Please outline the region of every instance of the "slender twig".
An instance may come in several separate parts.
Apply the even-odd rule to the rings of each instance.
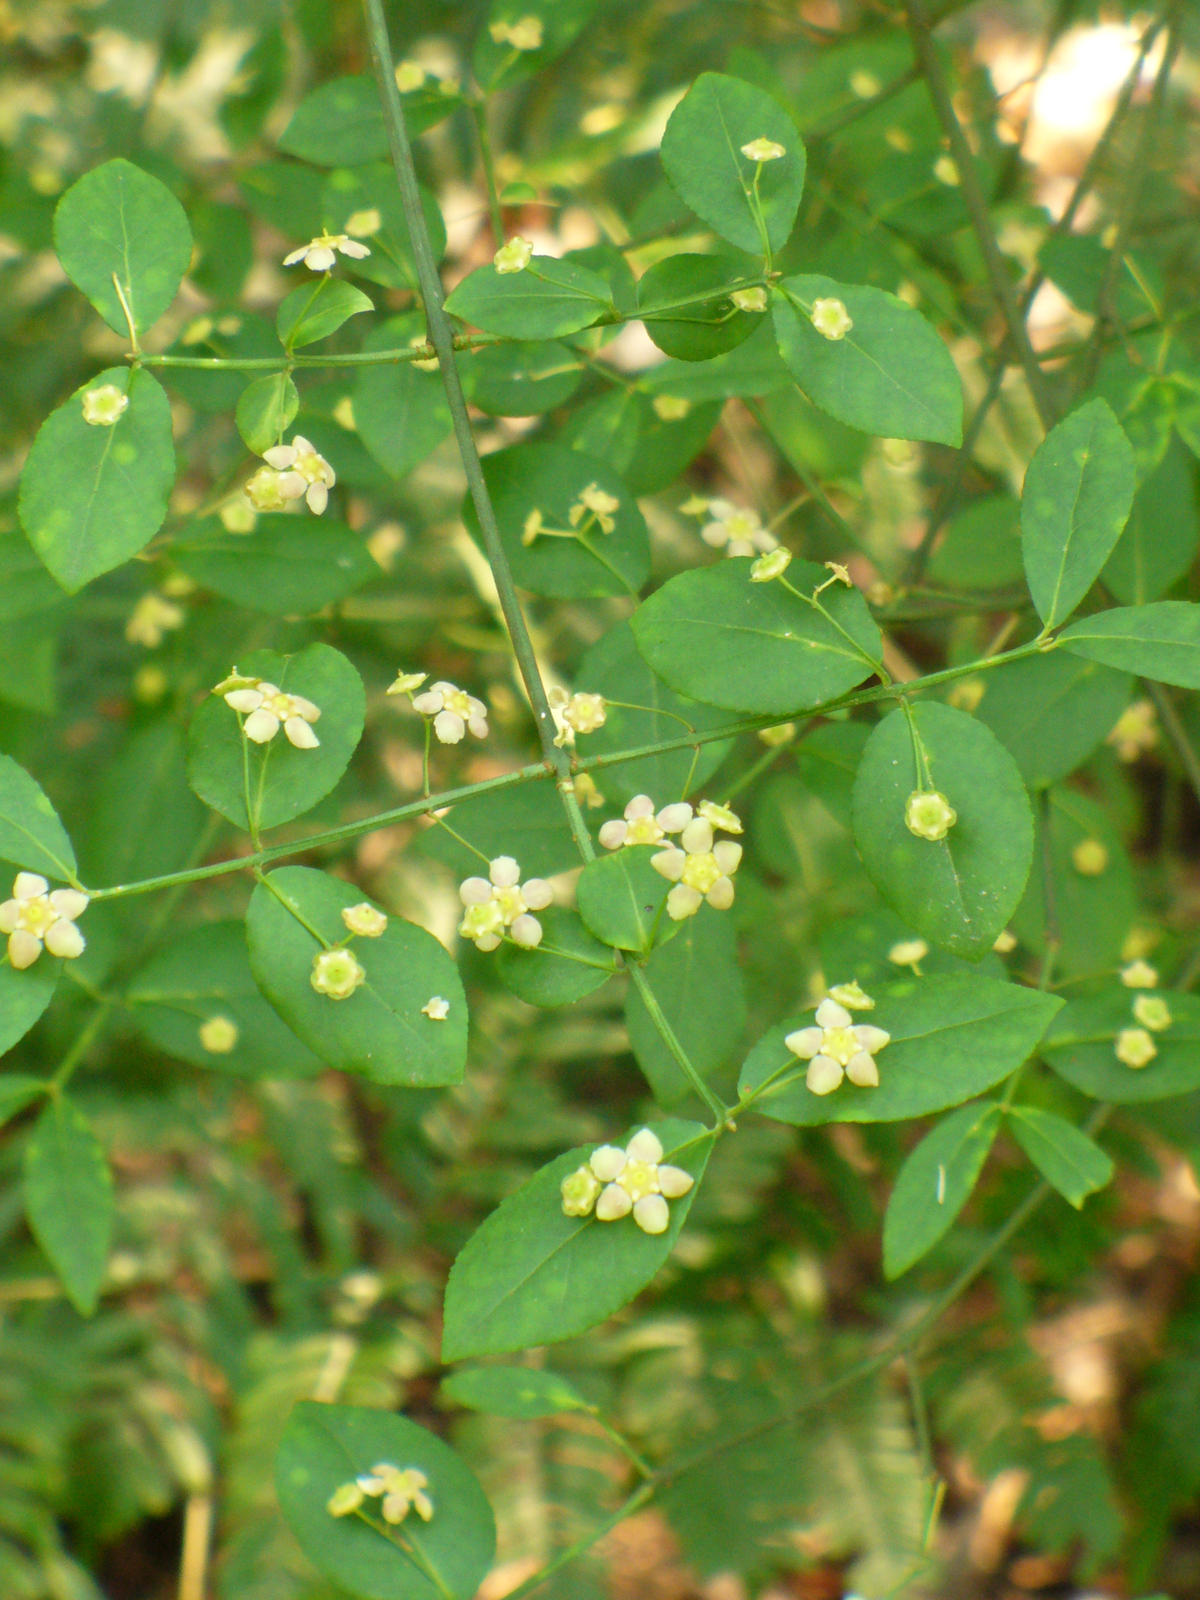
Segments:
[[[498,193],[488,120],[488,104],[486,99],[479,99],[472,104],[471,110],[477,133],[487,192],[489,217],[496,246],[500,248],[505,242],[504,227]]]
[[[1200,760],[1174,705],[1162,684],[1146,679],[1143,683],[1155,705],[1167,735],[1181,762],[1197,800],[1200,801]]]

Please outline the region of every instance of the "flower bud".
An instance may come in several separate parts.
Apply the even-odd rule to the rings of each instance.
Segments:
[[[1099,839],[1087,838],[1078,842],[1071,852],[1072,861],[1076,871],[1085,876],[1093,877],[1103,874],[1109,862],[1109,854],[1107,848]]]
[[[733,291],[729,297],[736,308],[744,312],[757,313],[765,312],[767,308],[767,292],[765,286],[757,286]]]
[[[343,1000],[350,997],[365,980],[366,973],[356,958],[348,949],[331,949],[319,952],[314,958],[310,982],[315,990],[333,1000]]]
[[[587,1166],[582,1166],[562,1180],[560,1187],[562,1198],[562,1211],[569,1216],[583,1217],[591,1214],[601,1190],[601,1184]]]
[[[1133,1014],[1138,1023],[1154,1031],[1162,1031],[1171,1025],[1172,1016],[1166,1000],[1160,995],[1139,994],[1134,1001]]]
[[[350,932],[356,935],[373,938],[380,937],[387,927],[389,921],[386,915],[365,901],[354,906],[343,908],[341,915],[344,924]]]
[[[1118,1061],[1134,1070],[1146,1067],[1157,1055],[1157,1047],[1149,1033],[1143,1028],[1126,1028],[1119,1032],[1115,1041],[1114,1052]]]
[[[230,1053],[236,1046],[240,1035],[240,1030],[236,1022],[224,1015],[216,1015],[206,1020],[199,1029],[199,1037],[202,1048],[209,1053],[220,1054]]]
[[[908,798],[905,809],[905,823],[912,833],[931,842],[944,839],[957,821],[957,814],[944,795],[937,791],[914,791]]]
[[[519,236],[515,236],[499,249],[492,259],[497,272],[503,275],[521,272],[527,267],[533,254],[532,242]]]
[[[835,341],[841,340],[853,328],[854,324],[843,302],[839,298],[819,298],[814,302],[811,318],[813,327],[828,340]]]

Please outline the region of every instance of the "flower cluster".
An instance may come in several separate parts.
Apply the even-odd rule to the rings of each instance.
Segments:
[[[529,913],[549,907],[553,900],[553,891],[546,879],[532,878],[520,884],[520,867],[513,857],[501,856],[489,862],[489,878],[471,877],[461,883],[459,893],[465,912],[458,931],[486,953],[500,946],[505,929],[514,943],[532,950],[541,942],[543,930],[536,917]]]
[[[945,795],[935,790],[918,790],[912,792],[907,799],[905,809],[905,822],[910,832],[928,841],[934,842],[944,839],[957,821],[957,812],[950,804]]]
[[[615,529],[615,514],[620,508],[620,499],[604,490],[594,481],[583,488],[568,512],[569,527],[565,529],[551,527],[546,524],[544,513],[536,506],[527,515],[523,526],[522,544],[529,547],[541,536],[571,538],[588,531],[595,524],[603,534],[610,534]]]
[[[369,247],[351,238],[347,233],[333,234],[324,231],[320,236],[311,239],[309,243],[293,251],[283,259],[283,266],[291,266],[302,262],[313,272],[328,272],[335,264],[337,252],[354,259],[363,259],[371,254]]]
[[[215,687],[213,692],[221,695],[230,707],[246,718],[242,726],[246,737],[258,744],[268,744],[282,728],[288,741],[298,749],[318,748],[319,741],[311,726],[321,717],[321,710],[305,697],[284,692],[277,686],[262,679],[241,677],[235,670],[231,677]]]
[[[836,298],[820,298],[814,302],[811,317],[812,326],[827,339],[834,341],[842,339],[853,328],[854,324],[843,302]]]
[[[632,1213],[635,1223],[647,1234],[665,1233],[670,1221],[668,1201],[688,1194],[695,1181],[684,1169],[663,1164],[663,1147],[655,1134],[645,1127],[632,1137],[625,1149],[609,1145],[598,1147],[586,1163],[563,1180],[560,1189],[564,1214],[580,1218],[594,1213],[600,1222],[615,1221]]]
[[[81,396],[82,410],[85,423],[95,426],[113,426],[128,407],[129,403],[128,395],[111,383],[84,390]]]
[[[710,519],[700,528],[700,536],[711,548],[724,549],[727,556],[750,556],[770,553],[777,549],[778,541],[762,524],[756,512],[740,507],[725,499],[693,496],[681,506],[682,513]]]
[[[516,21],[497,20],[489,24],[489,33],[495,43],[507,43],[518,52],[526,52],[540,49],[543,42],[544,25],[542,19],[535,15],[528,15]]]
[[[1136,1026],[1126,1027],[1118,1032],[1114,1046],[1114,1052],[1119,1062],[1135,1070],[1146,1067],[1157,1055],[1158,1051],[1153,1035],[1170,1027],[1173,1019],[1168,1003],[1162,996],[1146,993],[1138,993],[1133,1001],[1132,1014]],[[1154,969],[1146,967],[1153,983],[1157,983],[1158,976]],[[1125,972],[1133,972],[1136,979],[1142,975],[1133,969],[1144,963],[1135,963]],[[1121,979],[1129,983],[1124,972]]]
[[[0,904],[0,933],[8,934],[7,951],[11,966],[18,970],[31,966],[40,956],[44,946],[53,955],[70,959],[79,957],[84,951],[85,941],[74,922],[88,907],[89,897],[77,889],[58,889],[50,892],[47,880],[39,874],[22,871],[15,878],[12,898]]]
[[[533,254],[533,245],[531,241],[520,236],[515,236],[496,251],[492,261],[498,274],[505,275],[521,272],[528,266]]]
[[[809,1062],[806,1078],[807,1087],[814,1095],[826,1095],[836,1090],[845,1078],[859,1087],[876,1087],[880,1081],[874,1056],[890,1042],[890,1034],[880,1028],[866,1024],[854,1024],[851,1011],[873,1009],[875,1002],[854,983],[832,988],[816,1010],[815,1025],[795,1031],[785,1038],[785,1046],[798,1058]]]
[[[447,681],[438,681],[428,690],[412,697],[412,705],[422,716],[432,716],[434,733],[442,744],[460,743],[468,729],[475,738],[484,739],[488,734],[487,707],[483,702]]]
[[[303,497],[313,514],[322,514],[328,503],[328,491],[336,482],[336,472],[307,439],[297,435],[291,444],[281,444],[264,451],[264,465],[245,486],[245,491],[256,511],[284,510],[291,503]]]
[[[356,1512],[368,1497],[381,1499],[381,1512],[384,1521],[392,1525],[401,1524],[413,1509],[424,1522],[429,1522],[435,1513],[433,1503],[426,1491],[429,1483],[428,1477],[417,1468],[401,1469],[389,1463],[379,1463],[369,1471],[338,1487],[327,1503],[327,1510],[333,1517],[342,1517]]]
[[[609,850],[644,844],[658,844],[672,834],[679,834],[679,844],[670,843],[652,858],[651,865],[674,885],[667,897],[667,911],[672,920],[682,920],[695,914],[704,901],[717,910],[729,909],[734,899],[733,877],[741,861],[742,846],[731,840],[714,841],[714,829],[734,834],[743,832],[741,820],[727,807],[706,800],[696,810],[687,802],[673,803],[656,812],[651,797],[638,794],[625,807],[623,820],[615,819],[603,824],[598,833],[600,845]]]
[[[554,742],[556,746],[574,745],[576,733],[589,734],[604,725],[607,717],[607,706],[602,695],[580,691],[573,694],[558,686],[550,689],[547,698],[558,732]]]

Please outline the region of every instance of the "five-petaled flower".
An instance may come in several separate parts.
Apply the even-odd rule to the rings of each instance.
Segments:
[[[1127,987],[1145,989],[1157,987],[1159,980],[1159,973],[1155,968],[1143,959],[1139,958],[1120,969],[1120,980]]]
[[[412,698],[412,706],[420,715],[433,717],[433,728],[438,741],[444,744],[460,743],[468,729],[475,738],[486,739],[488,732],[487,709],[484,703],[451,683],[440,681],[433,684],[430,689]]]
[[[350,997],[366,978],[365,971],[350,949],[335,947],[321,951],[314,957],[310,981],[313,989],[333,1000],[342,1000]]]
[[[544,25],[542,19],[535,15],[527,15],[515,21],[497,20],[489,24],[489,33],[495,43],[507,43],[517,51],[526,52],[540,49],[543,43]]]
[[[428,1476],[417,1468],[399,1468],[390,1463],[380,1463],[356,1478],[339,1486],[327,1503],[326,1509],[333,1517],[343,1517],[358,1511],[368,1497],[380,1499],[383,1520],[392,1525],[401,1524],[412,1509],[424,1521],[429,1522],[434,1514],[434,1505],[426,1491],[429,1484]]]
[[[700,536],[711,548],[723,548],[728,556],[747,556],[770,553],[778,547],[778,541],[762,524],[756,512],[720,498],[708,500],[694,496],[680,508],[687,514],[708,516],[710,520],[700,529]]]
[[[1114,1052],[1118,1061],[1132,1069],[1139,1070],[1147,1066],[1158,1055],[1157,1047],[1150,1033],[1144,1027],[1129,1027],[1119,1031],[1114,1042]]]
[[[668,1200],[683,1197],[693,1188],[694,1178],[684,1169],[663,1163],[663,1146],[655,1134],[645,1127],[632,1137],[625,1149],[610,1145],[597,1147],[586,1164],[565,1178],[560,1185],[563,1212],[568,1216],[583,1217],[594,1213],[598,1221],[610,1222],[632,1214],[635,1223],[647,1234],[665,1233],[670,1221]]]
[[[759,137],[741,146],[741,153],[750,160],[760,163],[781,158],[786,154],[785,146],[764,137]]]
[[[129,406],[129,396],[111,383],[84,390],[81,396],[83,417],[86,423],[96,426],[113,426]]]
[[[501,942],[505,929],[514,943],[529,949],[535,948],[543,937],[542,925],[530,913],[547,908],[553,902],[553,891],[546,879],[532,878],[521,884],[519,865],[513,857],[501,856],[489,862],[489,878],[471,877],[461,883],[459,893],[465,911],[458,931],[484,952],[495,950]]]
[[[341,915],[343,923],[352,934],[363,937],[374,938],[380,937],[385,931],[388,925],[388,919],[386,915],[366,901],[342,909]]]
[[[265,469],[261,468],[246,487],[246,492],[258,510],[280,509],[303,496],[313,514],[321,514],[327,507],[329,490],[336,482],[336,472],[307,439],[297,435],[290,444],[281,444],[264,451]]]
[[[353,239],[346,233],[332,234],[325,232],[284,257],[283,266],[292,266],[302,261],[313,272],[327,272],[335,263],[337,252],[354,259],[363,259],[371,254],[369,247]]]
[[[89,897],[81,891],[67,888],[50,891],[47,880],[39,874],[23,871],[15,877],[12,897],[0,905],[0,932],[8,935],[7,951],[11,967],[19,970],[31,966],[40,956],[43,946],[56,956],[73,959],[84,953],[85,941],[75,924],[89,904]]]
[[[533,255],[533,246],[532,242],[520,236],[515,236],[497,250],[493,258],[493,263],[497,272],[503,275],[524,271]]]
[[[1132,1009],[1135,1020],[1144,1027],[1156,1032],[1163,1031],[1171,1025],[1172,1015],[1167,1002],[1161,995],[1140,994],[1135,998]]]
[[[850,1011],[830,996],[817,1007],[814,1026],[797,1030],[785,1038],[785,1046],[798,1058],[809,1062],[806,1078],[807,1087],[814,1095],[825,1095],[834,1091],[845,1078],[859,1087],[876,1087],[880,1081],[874,1056],[890,1042],[890,1033],[870,1024],[854,1024]]]
[[[919,790],[911,793],[906,801],[905,812],[905,822],[910,832],[921,838],[933,842],[943,840],[957,821],[957,813],[943,794],[935,790]]]
[[[447,1019],[449,1011],[449,1002],[445,997],[434,995],[421,1008],[421,1012],[431,1020],[442,1021]]]
[[[242,726],[246,737],[258,744],[270,743],[282,727],[288,741],[299,750],[319,747],[319,741],[311,726],[321,715],[320,709],[305,697],[285,692],[277,686],[262,679],[240,679],[235,677],[235,686],[227,690],[220,684],[215,692],[220,692],[230,707],[247,718]]]
[[[601,489],[597,482],[591,482],[581,491],[576,502],[569,509],[568,518],[572,528],[577,528],[590,513],[595,519],[603,533],[610,534],[615,527],[614,513],[621,507],[619,498]]]
[[[554,742],[556,746],[573,745],[577,733],[589,734],[605,724],[607,716],[607,705],[602,695],[580,691],[572,694],[560,686],[550,688],[547,698],[558,732]]]
[[[854,324],[843,302],[839,298],[819,298],[814,302],[811,317],[813,327],[827,339],[834,341],[840,340],[853,328]]]

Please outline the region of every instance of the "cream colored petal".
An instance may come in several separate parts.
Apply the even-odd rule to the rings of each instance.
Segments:
[[[439,741],[444,744],[455,744],[461,741],[466,731],[466,723],[457,713],[444,709],[434,718],[434,731]]]
[[[652,868],[670,882],[676,883],[680,881],[687,859],[686,853],[682,850],[674,847],[670,847],[652,856],[651,861]]]
[[[370,247],[347,237],[338,247],[343,255],[356,259],[362,259],[367,257],[371,254]]]
[[[30,872],[18,872],[14,881],[13,894],[19,900],[31,898],[47,893],[48,889],[48,882],[43,876]]]
[[[808,1027],[794,1032],[785,1037],[784,1043],[787,1049],[802,1060],[810,1060],[819,1053],[823,1037],[823,1029],[819,1027]]]
[[[308,487],[306,479],[297,471],[286,471],[280,475],[277,484],[278,491],[285,500],[295,500],[303,497]]]
[[[269,742],[279,731],[280,723],[278,717],[261,707],[248,717],[244,725],[244,732],[249,739],[256,743],[263,744]]]
[[[693,807],[688,802],[678,802],[666,806],[658,812],[656,820],[665,833],[679,833],[693,820]]]
[[[663,1234],[667,1229],[670,1221],[669,1208],[665,1199],[660,1195],[651,1194],[643,1197],[633,1204],[633,1220],[643,1232],[653,1235]]]
[[[252,713],[262,705],[264,696],[260,689],[243,689],[229,692],[223,697],[225,701],[232,709],[243,714]]]
[[[619,819],[613,819],[603,824],[598,833],[598,840],[602,847],[609,850],[615,850],[622,846],[628,832],[628,823]]]
[[[0,933],[7,934],[13,932],[17,925],[20,913],[20,903],[15,899],[10,899],[0,905]]]
[[[328,503],[328,488],[324,482],[317,482],[309,485],[305,497],[309,509],[313,514],[320,515],[325,511]]]
[[[864,1050],[852,1056],[846,1066],[846,1075],[850,1082],[861,1087],[874,1087],[879,1085],[878,1068],[872,1056]]]
[[[466,906],[478,904],[485,904],[492,899],[492,884],[486,879],[476,876],[463,881],[460,886],[459,892],[462,903]]]
[[[596,1178],[603,1183],[612,1182],[624,1168],[627,1158],[625,1150],[612,1145],[599,1146],[593,1153],[588,1163]]]
[[[817,1055],[810,1063],[806,1076],[806,1083],[809,1091],[818,1096],[823,1096],[837,1090],[844,1076],[842,1067],[831,1058],[823,1055]]]
[[[26,930],[18,929],[9,936],[7,948],[11,966],[15,969],[22,970],[33,964],[41,954],[42,948],[41,941]]]
[[[661,1193],[669,1199],[680,1198],[691,1190],[695,1181],[691,1174],[681,1168],[670,1165],[658,1165],[658,1177]]]
[[[713,908],[719,910],[727,910],[733,905],[735,898],[735,888],[733,882],[728,876],[722,875],[711,885],[705,896],[706,902]]]
[[[553,903],[554,893],[552,886],[546,879],[532,878],[522,885],[521,893],[527,907],[534,912],[544,909]]]
[[[333,250],[325,247],[309,249],[304,256],[304,260],[307,267],[314,272],[327,271],[335,264],[336,257]]]
[[[90,903],[88,896],[80,891],[72,889],[58,889],[49,894],[50,903],[62,918],[72,921],[82,915]]]
[[[414,696],[412,703],[414,709],[423,715],[435,715],[443,709],[444,703],[444,697],[441,691],[435,688]]]
[[[287,266],[295,265],[304,259],[309,252],[309,246],[305,245],[289,253],[283,260],[282,265]]]
[[[725,876],[730,877],[736,872],[742,859],[743,847],[734,840],[719,840],[714,844],[712,852],[715,860]]]
[[[656,1135],[649,1128],[644,1128],[632,1137],[626,1148],[626,1153],[630,1159],[656,1165],[663,1160],[663,1147]]]
[[[479,936],[475,941],[476,946],[481,952],[489,953],[497,949],[502,942],[500,936],[494,933]]]
[[[296,749],[311,749],[319,747],[319,739],[309,722],[298,716],[291,716],[285,721],[284,730],[288,740]]]
[[[602,1191],[596,1202],[595,1213],[598,1220],[606,1222],[619,1219],[628,1216],[633,1207],[633,1203],[627,1192],[618,1184],[610,1183]]]
[[[678,883],[669,891],[666,904],[669,917],[675,921],[681,921],[695,914],[703,902],[703,898],[699,891],[687,884]]]
[[[510,935],[514,942],[524,948],[536,948],[543,936],[543,928],[536,918],[528,914],[520,914],[513,921],[510,928]]]
[[[705,818],[697,817],[685,826],[681,832],[680,843],[683,850],[690,854],[708,854],[713,848],[713,830],[711,825]]]
[[[849,1027],[852,1022],[851,1014],[842,1006],[833,1000],[826,998],[818,1007],[816,1013],[816,1021],[819,1026],[826,1028]]]
[[[489,862],[489,878],[495,886],[503,888],[514,887],[520,880],[520,868],[515,858],[508,856],[500,856]]]
[[[287,470],[295,463],[298,453],[295,445],[285,445],[281,444],[270,448],[263,453],[263,458],[270,466],[279,471]]]
[[[890,1041],[890,1034],[884,1030],[868,1024],[860,1024],[854,1026],[851,1031],[864,1050],[869,1053],[874,1054],[883,1049]]]
[[[72,959],[81,955],[85,947],[84,937],[74,923],[68,920],[60,920],[50,926],[45,935],[45,946],[55,956]]]
[[[480,739],[487,738],[489,731],[486,716],[479,714],[473,714],[468,718],[467,727],[473,736]]]

